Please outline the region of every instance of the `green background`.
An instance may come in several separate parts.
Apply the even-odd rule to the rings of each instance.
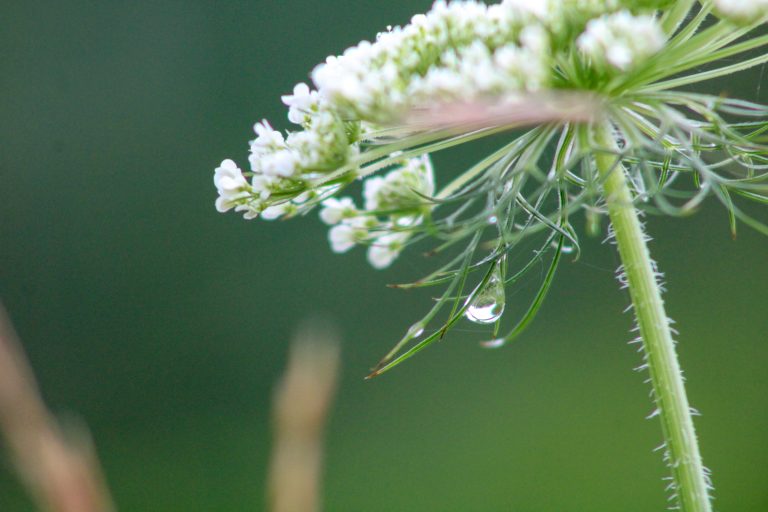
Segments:
[[[580,262],[565,260],[541,315],[519,342],[498,352],[480,349],[476,342],[487,334],[467,322],[442,342],[381,379],[362,381],[366,371],[429,305],[429,295],[387,289],[384,284],[417,278],[430,264],[412,251],[386,272],[370,269],[361,250],[336,256],[328,249],[327,231],[314,216],[285,223],[251,222],[214,212],[213,170],[224,157],[245,163],[253,122],[268,117],[279,128],[289,127],[279,98],[324,58],[428,8],[427,1],[250,1],[244,2],[2,2],[0,16],[0,294],[16,324],[49,404],[58,414],[73,415],[89,424],[119,509],[147,511],[262,510],[269,445],[269,400],[297,323],[315,313],[333,319],[343,334],[343,378],[327,435],[325,501],[327,511],[647,511],[665,508],[660,455],[651,451],[661,441],[658,421],[642,419],[652,410],[644,375],[631,370],[642,361],[629,345],[631,316],[622,312],[629,300],[613,278],[617,260],[612,246],[586,238]],[[692,219],[648,218],[653,253],[667,277],[667,305],[680,330],[679,350],[692,403],[704,414],[696,421],[706,464],[713,469],[717,510],[768,511],[768,239],[742,227],[736,242],[730,239],[726,212],[712,201]],[[4,455],[0,455],[0,511],[32,510]],[[731,94],[768,101],[757,70],[716,86]],[[537,277],[509,293],[508,312],[521,315]],[[767,210],[753,209],[753,215],[767,222]]]

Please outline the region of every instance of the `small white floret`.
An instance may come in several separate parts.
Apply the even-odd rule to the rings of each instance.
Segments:
[[[323,208],[320,210],[319,215],[320,219],[327,225],[336,225],[344,219],[353,216],[358,212],[351,197],[343,197],[341,198],[330,198],[325,200],[322,204]]]
[[[365,208],[369,211],[374,211],[379,209],[379,194],[385,183],[384,177],[378,176],[374,176],[365,180],[363,187],[363,195],[365,202]]]
[[[308,115],[310,115],[318,109],[319,99],[319,94],[315,91],[311,91],[307,84],[303,83],[299,83],[294,87],[292,95],[285,95],[281,97],[284,104],[289,107],[288,119],[293,123],[298,124],[302,124]]]
[[[243,216],[245,220],[250,220],[254,219],[258,217],[260,212],[258,208],[256,208],[254,204],[246,203],[244,204],[240,204],[235,207],[235,212],[243,212]]]
[[[328,237],[333,252],[338,253],[343,253],[348,251],[356,245],[360,231],[347,224],[340,224],[332,227],[329,231]]]
[[[249,186],[241,171],[237,166],[233,160],[226,159],[215,169],[214,176],[214,183],[220,196],[216,201],[216,207],[219,212],[225,212],[236,206],[237,202],[249,196]]]
[[[258,195],[263,202],[271,196],[272,188],[277,180],[275,178],[256,173],[251,180],[251,185],[253,193]]]
[[[272,220],[277,219],[284,216],[289,215],[295,214],[298,210],[297,205],[292,202],[287,202],[279,204],[268,207],[262,211],[260,215],[262,219],[267,220]]]
[[[268,121],[264,120],[254,125],[254,130],[257,136],[257,138],[252,142],[252,146],[263,147],[281,147],[284,143],[284,138],[282,134],[272,128]]]
[[[292,150],[285,149],[266,154],[261,156],[260,164],[261,170],[266,176],[279,177],[290,177],[296,174],[298,167],[298,159],[296,154]]]
[[[391,265],[401,252],[408,237],[407,233],[390,233],[379,237],[372,243],[368,250],[367,257],[370,264],[377,269],[383,269]]]

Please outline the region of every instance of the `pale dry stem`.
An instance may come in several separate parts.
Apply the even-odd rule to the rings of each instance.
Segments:
[[[114,509],[95,456],[87,435],[78,435],[75,440],[65,435],[43,403],[32,372],[4,308],[0,304],[0,430],[5,438],[16,468],[38,507],[46,512],[109,512]]]
[[[274,442],[268,484],[270,507],[271,512],[317,512],[321,511],[320,496],[324,429],[337,384],[339,361],[339,347],[335,336],[319,326],[312,324],[301,331],[292,345],[287,369],[277,387],[273,399],[273,416]]]

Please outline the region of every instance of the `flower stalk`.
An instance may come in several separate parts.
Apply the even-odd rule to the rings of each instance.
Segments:
[[[673,476],[672,488],[683,512],[711,512],[708,478],[702,462],[683,379],[657,277],[646,242],[645,235],[635,207],[625,172],[616,155],[618,148],[608,125],[599,125],[594,128],[595,143],[608,150],[595,155],[598,170],[603,180],[604,196],[626,278],[647,361],[656,405],[656,415],[660,416],[666,451],[665,457]]]

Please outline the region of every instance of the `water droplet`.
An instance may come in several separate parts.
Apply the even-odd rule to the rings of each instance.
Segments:
[[[465,315],[467,319],[475,323],[485,324],[493,323],[501,317],[505,305],[494,300],[489,300],[484,295],[476,298],[474,302],[467,309]]]
[[[424,330],[424,326],[419,322],[418,322],[414,324],[408,329],[407,335],[412,339],[417,338],[423,334]]]
[[[476,294],[467,308],[465,313],[465,317],[472,322],[482,324],[488,324],[497,321],[503,313],[505,306],[505,298],[504,281],[498,263],[491,276],[483,289]]]
[[[498,338],[496,339],[480,342],[480,345],[485,348],[498,348],[502,346],[507,342],[504,338]]]
[[[488,223],[491,224],[496,224],[498,220],[497,216],[493,215],[488,218]]]
[[[574,252],[575,251],[575,247],[574,246],[569,244],[564,243],[561,247],[561,252],[564,254],[570,254]],[[557,248],[557,242],[552,242],[551,245],[552,248],[555,249]]]

